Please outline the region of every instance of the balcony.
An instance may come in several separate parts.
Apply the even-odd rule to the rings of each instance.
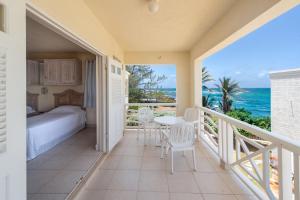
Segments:
[[[160,159],[160,148],[153,145],[144,146],[143,138],[141,136],[139,141],[136,140],[136,134],[135,130],[127,130],[122,140],[101,165],[99,165],[76,199],[85,200],[107,200],[118,199],[127,200],[157,199],[161,200],[178,199],[183,199],[190,200],[194,199],[201,200],[205,199],[209,200],[228,199],[256,199],[254,195],[235,178],[232,172],[222,169],[219,165],[218,159],[204,142],[201,141],[197,142],[197,172],[193,172],[192,161],[191,155],[187,153],[184,157],[180,154],[175,154],[174,164],[175,166],[175,173],[171,176],[170,169],[169,158],[165,159]],[[154,144],[154,136],[152,136],[152,144]]]
[[[196,143],[197,171],[193,172],[192,157],[188,152],[184,156],[180,153],[176,154],[174,159],[175,173],[170,175],[170,158],[160,159],[160,148],[155,145],[153,133],[149,142],[146,146],[142,137],[137,141],[136,136],[136,130],[133,126],[134,110],[141,106],[150,106],[156,111],[155,115],[162,115],[157,111],[166,111],[169,107],[173,112],[176,105],[160,104],[127,104],[126,130],[122,140],[97,168],[77,197],[77,199],[191,199],[299,199],[299,157],[300,149],[299,145],[289,139],[274,133],[269,132],[206,108],[200,107],[201,115],[199,123],[198,138]],[[243,131],[248,133],[252,137],[244,137]]]

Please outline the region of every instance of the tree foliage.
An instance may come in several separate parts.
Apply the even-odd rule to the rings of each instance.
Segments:
[[[254,125],[261,128],[266,130],[271,131],[271,121],[270,117],[260,117],[252,116],[252,113],[243,108],[241,109],[234,109],[226,113],[229,116],[234,118],[245,122],[249,124]],[[244,130],[239,130],[242,135],[249,137],[254,137],[252,134]]]
[[[232,80],[232,79],[228,77],[224,77],[219,79],[219,84],[216,85],[217,88],[221,91],[222,95],[222,99],[219,103],[220,109],[225,113],[229,112],[231,110],[233,102],[233,98],[237,93],[241,91],[241,88],[240,88],[238,83]]]
[[[202,105],[203,107],[212,108],[214,104],[215,99],[210,96],[211,95],[206,95],[208,96],[202,96]]]
[[[207,89],[205,90],[209,90],[209,89],[206,85],[206,83],[214,80],[213,78],[208,71],[206,67],[202,67],[202,90]],[[214,99],[209,95],[207,96],[202,96],[202,106],[209,108],[212,108],[214,103]]]
[[[130,74],[129,79],[129,102],[133,103],[148,102],[153,101],[151,100],[159,101],[168,102],[172,100],[174,101],[174,100],[165,96],[163,92],[159,90],[161,88],[160,84],[167,78],[165,75],[157,75],[149,65],[129,65],[125,67]]]
[[[214,81],[213,77],[211,76],[206,67],[202,67],[202,89],[208,89],[208,87],[206,85],[207,82]]]

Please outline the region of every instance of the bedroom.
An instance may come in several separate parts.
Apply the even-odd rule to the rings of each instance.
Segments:
[[[65,198],[72,190],[79,180],[88,173],[88,172],[102,155],[99,145],[97,132],[96,73],[96,56],[32,19],[27,17],[27,99],[27,172],[28,182],[27,193],[29,199],[40,199],[55,195],[60,198]]]

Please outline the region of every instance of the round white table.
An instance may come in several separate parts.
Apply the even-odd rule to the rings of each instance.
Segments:
[[[156,133],[155,136],[155,140],[156,146],[161,146],[161,142],[163,138],[162,133],[161,127],[164,126],[165,126],[166,129],[170,128],[169,127],[178,123],[181,123],[185,121],[183,119],[179,117],[169,116],[163,116],[159,117],[155,117],[153,120],[154,122],[160,126],[159,129],[160,141],[159,139],[160,143],[157,143]]]
[[[154,118],[154,122],[160,125],[169,126],[175,125],[175,124],[184,122],[184,120],[183,119],[179,117],[169,116],[163,116],[161,117],[156,117]]]

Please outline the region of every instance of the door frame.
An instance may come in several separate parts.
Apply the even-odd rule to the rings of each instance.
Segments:
[[[56,21],[33,5],[29,2],[26,2],[26,15],[53,31],[72,42],[93,54],[96,55],[96,125],[97,129],[96,132],[97,138],[97,142],[95,147],[97,151],[106,152],[107,150],[106,140],[107,126],[107,98],[106,100],[107,92],[107,72],[106,70],[107,56],[85,40],[72,32],[72,31],[68,29],[58,22]]]

